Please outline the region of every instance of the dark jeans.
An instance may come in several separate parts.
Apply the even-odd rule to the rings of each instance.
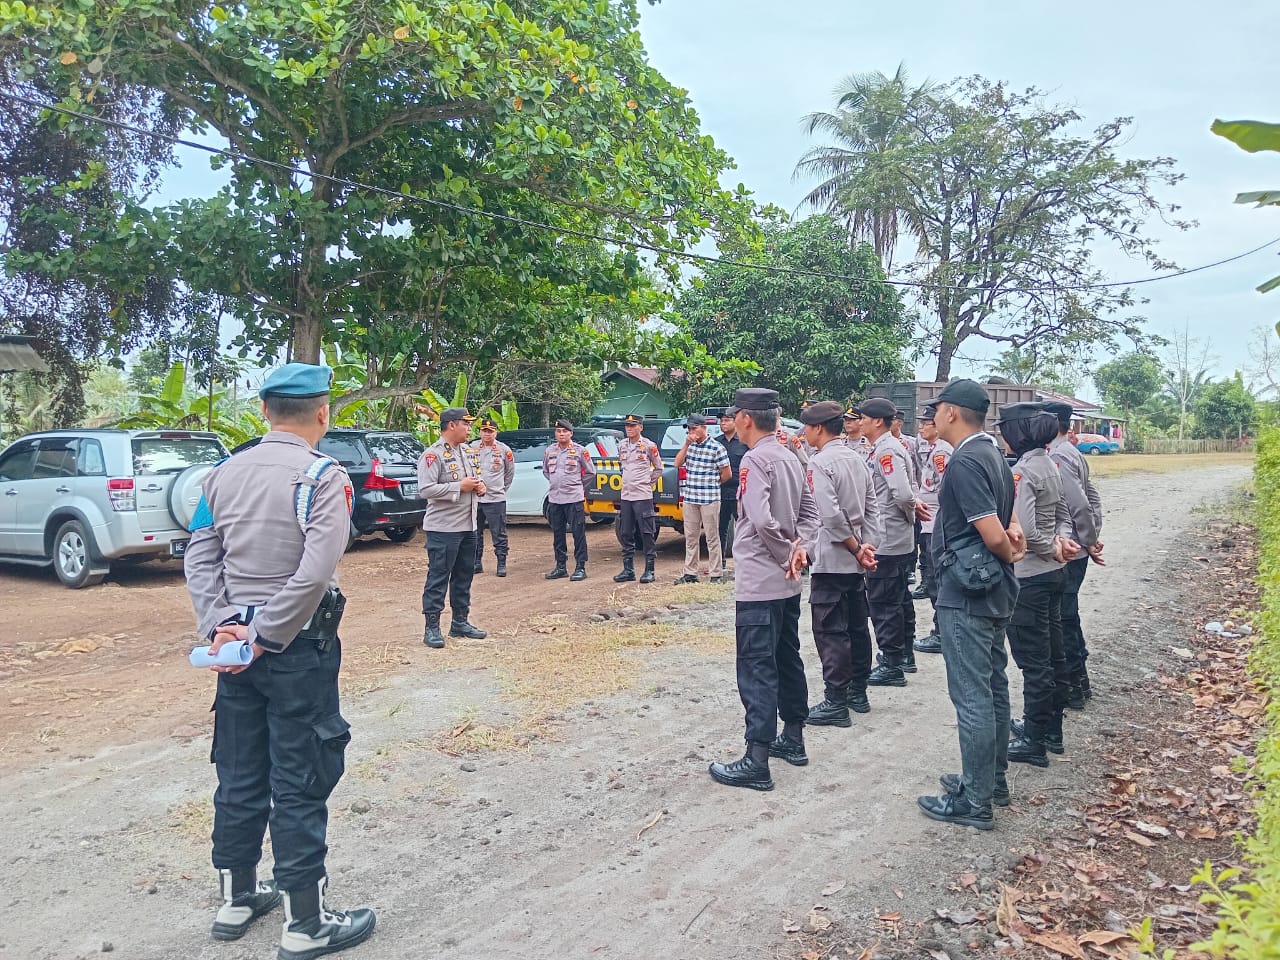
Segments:
[[[942,607],[938,611],[949,696],[956,710],[964,792],[971,801],[981,806],[990,806],[996,781],[1005,781],[1010,717],[1004,638],[1007,619],[972,615],[958,608]]]
[[[425,548],[428,556],[428,571],[423,593],[422,610],[425,615],[438,615],[443,611],[447,589],[454,621],[465,621],[469,613],[474,572],[476,537],[475,531],[455,532],[427,531]]]
[[[1061,612],[1063,596],[1066,584],[1067,571],[1065,567],[1056,590],[1049,595],[1050,658],[1055,681],[1054,694],[1054,723],[1052,732],[1061,734],[1062,712],[1066,706],[1071,676],[1067,671],[1064,647],[1064,635]]]
[[[722,552],[722,558],[727,559],[733,556],[732,550],[733,538],[736,526],[737,512],[736,486],[731,489],[734,496],[726,497],[722,486],[721,502],[718,529]]]
[[[1079,615],[1079,593],[1084,580],[1090,560],[1086,555],[1066,564],[1066,582],[1061,603],[1061,616],[1066,673],[1071,677],[1076,677],[1084,671],[1088,653]]]
[[[622,558],[625,564],[632,562],[637,549],[642,551],[647,562],[656,562],[656,540],[657,530],[656,517],[653,499],[636,501],[620,500],[619,505],[619,514],[615,527],[616,535],[622,549]]]
[[[850,689],[865,691],[872,660],[872,647],[868,624],[868,613],[865,580],[862,574],[813,573],[811,577],[810,600],[814,641],[822,666],[826,700],[843,703]]]
[[[344,751],[350,740],[349,726],[339,712],[338,675],[341,658],[340,643],[335,641],[327,651],[320,652],[313,641],[295,639],[281,654],[265,654],[240,674],[218,674],[212,758],[219,782],[214,797],[213,866],[220,869],[255,866],[260,861],[264,832],[269,823],[275,863],[274,876],[281,890],[295,891],[310,888],[325,875],[327,799],[344,772]]]
[[[746,740],[750,743],[769,745],[776,737],[779,715],[786,722],[802,722],[808,715],[808,692],[799,643],[800,598],[796,596],[777,600],[736,602],[737,682],[746,717]]]
[[[1052,660],[1052,609],[1054,597],[1060,596],[1066,575],[1065,570],[1058,570],[1019,580],[1020,590],[1015,608],[1007,628],[1009,650],[1023,675],[1023,715],[1030,735],[1036,738],[1048,732],[1055,732],[1054,717],[1058,709],[1055,677]]]
[[[487,527],[491,532],[495,554],[498,562],[504,562],[508,555],[507,506],[505,501],[494,503],[478,503],[475,555],[475,564],[479,565],[484,552],[484,533]]]
[[[932,631],[932,635],[938,635],[938,621],[936,609],[936,605],[938,594],[938,582],[932,552],[932,541],[933,533],[922,532],[920,534],[920,565],[922,582],[931,604],[934,608]]]
[[[556,566],[563,567],[567,564],[566,526],[572,533],[576,566],[585,566],[588,559],[585,528],[585,502],[581,501],[572,504],[562,504],[550,503],[548,507],[548,518],[553,534],[553,548]]]
[[[869,609],[882,662],[895,666],[901,665],[906,656],[908,646],[914,639],[914,607],[909,595],[907,575],[914,561],[912,554],[878,555],[878,568],[866,575],[866,587]]]

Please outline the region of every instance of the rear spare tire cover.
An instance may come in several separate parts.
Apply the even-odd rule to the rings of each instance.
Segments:
[[[175,477],[169,491],[169,511],[177,527],[188,530],[202,496],[202,487],[204,479],[213,466],[206,464],[189,467]]]

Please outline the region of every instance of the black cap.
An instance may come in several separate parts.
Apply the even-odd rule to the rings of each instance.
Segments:
[[[930,403],[923,407],[917,418],[919,420],[931,420],[935,419],[936,413],[936,404]]]
[[[470,414],[465,408],[451,407],[442,411],[440,415],[440,425],[442,428],[456,421],[464,421],[468,423],[473,422],[476,418]]]
[[[719,419],[731,419],[737,414],[737,408],[731,405],[732,406],[725,407],[719,415]]]
[[[555,421],[555,428],[559,429],[563,428],[572,431],[574,428],[572,423],[568,419],[560,418]]]
[[[1074,415],[1074,409],[1070,404],[1063,401],[1048,401],[1041,404],[1042,409],[1056,416],[1060,423],[1064,427],[1069,427]]]
[[[896,408],[894,414],[893,419],[905,421],[905,412],[900,408]]]
[[[887,399],[879,397],[872,397],[862,402],[857,409],[864,417],[890,420],[894,418],[896,413],[896,407]]]
[[[689,427],[700,426],[705,425],[707,421],[705,415],[694,413],[687,416],[686,421],[686,426]]]
[[[489,417],[486,417],[479,420],[479,429],[488,429],[499,430],[498,425],[495,420]]]
[[[643,418],[637,414],[633,413],[625,415],[624,419],[624,424],[643,424]]]
[[[844,410],[843,415],[844,419],[849,419],[854,420],[862,418],[862,413],[855,407],[851,406]]]
[[[736,391],[734,401],[734,407],[738,410],[761,412],[771,412],[778,408],[779,393],[775,390],[764,388],[741,388]]]
[[[935,406],[941,403],[947,403],[972,410],[985,415],[990,405],[990,398],[987,392],[980,384],[968,379],[959,379],[949,382],[932,402]]]
[[[1043,403],[1019,402],[999,405],[997,424],[1030,419],[1048,413]]]
[[[825,400],[813,403],[801,410],[799,419],[802,423],[807,425],[824,424],[841,418],[844,412],[843,407],[836,401]]]

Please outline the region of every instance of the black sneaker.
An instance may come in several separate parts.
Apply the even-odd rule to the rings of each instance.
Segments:
[[[499,560],[496,567],[495,574],[498,577],[503,578],[507,576],[507,569],[505,560]]]
[[[455,620],[451,623],[449,636],[470,639],[483,639],[487,637],[487,632],[476,627],[465,620]]]
[[[922,582],[911,594],[912,600],[921,600],[928,599],[928,590]]]
[[[1042,768],[1048,767],[1049,763],[1044,744],[1038,739],[1022,736],[1009,742],[1007,749],[1007,759],[1011,762],[1025,763]]]
[[[994,817],[990,806],[980,807],[970,802],[962,793],[958,794],[947,793],[941,796],[922,796],[917,798],[917,804],[926,816],[937,821],[972,827],[982,830],[994,830]]]
[[[692,575],[685,574],[674,581],[674,585],[680,585],[698,583],[699,581],[699,577]]]
[[[827,699],[810,709],[806,722],[807,725],[850,727],[852,723],[846,698],[845,702],[837,702]]]
[[[913,644],[913,649],[917,652],[938,654],[942,654],[942,644],[939,636],[932,633],[926,637],[915,640]]]
[[[578,566],[570,577],[571,582],[580,582],[587,579],[587,574],[584,566]]]
[[[952,794],[960,792],[962,782],[959,774],[945,774],[938,779],[945,791]],[[997,783],[993,791],[993,803],[998,806],[1008,806],[1010,802],[1010,794],[1007,783],[1002,784]]]
[[[711,777],[720,783],[731,786],[742,787],[763,791],[771,791],[774,787],[767,764],[758,764],[747,755],[738,760],[727,764],[712,762],[708,769]]]
[[[901,687],[906,686],[907,682],[901,668],[880,662],[873,668],[867,680],[868,686],[894,686]]]
[[[871,707],[865,689],[851,689],[848,695],[848,706],[851,711],[864,714],[870,712]]]
[[[769,752],[770,756],[779,758],[792,765],[799,766],[807,765],[809,761],[804,746],[803,742],[781,734],[769,745]]]
[[[544,573],[544,578],[550,580],[565,578],[569,577],[569,574],[565,566],[558,566],[551,571],[545,574]]]

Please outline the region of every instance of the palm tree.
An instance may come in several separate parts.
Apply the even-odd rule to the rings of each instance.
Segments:
[[[878,166],[892,161],[892,152],[911,140],[914,115],[929,102],[936,85],[928,81],[912,88],[904,65],[900,64],[891,78],[879,72],[848,75],[835,89],[836,110],[809,114],[801,121],[810,135],[825,133],[836,143],[812,148],[803,156],[795,168],[794,179],[819,177],[822,181],[807,194],[801,204],[832,215],[845,225],[851,240],[868,239],[888,272],[896,242],[902,232],[919,238],[922,234],[907,212],[894,205],[891,198],[877,191],[874,181]]]

